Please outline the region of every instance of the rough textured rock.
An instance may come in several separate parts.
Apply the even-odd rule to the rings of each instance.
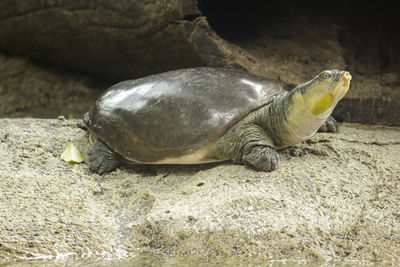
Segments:
[[[96,100],[100,93],[107,88],[107,84],[98,82],[87,76],[63,70],[54,70],[33,63],[21,57],[10,57],[0,53],[0,117],[29,117],[56,118],[61,115],[68,117],[68,115],[80,118]]]
[[[280,168],[272,173],[258,172],[243,166],[226,163],[198,166],[141,166],[121,168],[109,174],[101,176],[91,173],[86,164],[70,165],[58,159],[69,138],[84,152],[88,146],[88,133],[79,127],[81,121],[30,119],[0,119],[0,126],[0,254],[0,263],[31,259],[46,259],[51,262],[66,262],[70,260],[126,258],[151,252],[205,259],[228,258],[272,260],[297,259],[328,261],[339,260],[387,261],[398,264],[400,252],[400,190],[400,129],[395,127],[343,124],[339,134],[318,134],[308,141],[281,152],[282,160]]]
[[[216,35],[198,9],[196,0],[148,1],[44,1],[33,3],[29,1],[10,1],[2,1],[0,12],[0,48],[6,51],[28,55],[38,60],[50,62],[56,65],[77,70],[108,79],[126,79],[183,67],[208,65],[221,66],[239,65],[244,68],[251,63],[246,57],[238,53],[239,49],[227,43]],[[236,53],[235,57],[230,55]]]

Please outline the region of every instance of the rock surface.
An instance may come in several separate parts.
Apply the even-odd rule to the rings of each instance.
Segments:
[[[126,258],[151,252],[177,256],[185,256],[204,259],[229,258],[274,260],[301,259],[328,261],[341,260],[387,261],[395,263],[400,261],[400,190],[400,128],[381,126],[367,126],[355,124],[343,124],[339,134],[318,134],[308,141],[281,152],[282,160],[279,169],[270,173],[258,172],[243,166],[226,163],[198,166],[146,166],[126,167],[102,176],[90,172],[86,164],[72,165],[61,161],[59,157],[70,138],[83,153],[88,147],[88,133],[80,127],[81,121],[30,119],[0,119],[0,262],[1,263],[38,259],[60,262],[71,259]]]
[[[63,70],[63,71],[51,69],[38,65],[22,57],[10,57],[0,53],[0,118],[7,117],[29,117],[56,118],[62,115],[66,117],[70,115],[80,119],[83,115],[96,100],[101,92],[107,88],[106,84],[97,82],[93,79],[84,75]]]
[[[49,0],[33,3],[29,1],[7,1],[1,2],[0,15],[0,49],[17,54],[24,54],[41,61],[49,62],[55,65],[88,73],[101,78],[116,79],[127,79],[184,67],[209,65],[216,66],[224,66],[237,65],[247,69],[251,63],[245,52],[226,42],[211,29],[206,19],[198,9],[196,0],[144,1],[72,1],[68,0],[56,1]]]

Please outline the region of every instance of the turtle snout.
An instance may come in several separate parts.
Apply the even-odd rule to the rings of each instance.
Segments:
[[[344,83],[348,83],[352,78],[351,74],[349,72],[345,71],[343,71],[342,74],[342,79],[346,82]]]
[[[342,71],[341,74],[341,76],[344,82],[343,86],[341,88],[339,95],[339,99],[342,99],[343,97],[347,92],[350,86],[350,82],[352,78],[351,74],[350,73],[346,71]]]

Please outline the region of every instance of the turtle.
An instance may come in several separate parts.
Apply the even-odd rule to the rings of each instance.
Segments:
[[[249,165],[259,171],[271,171],[279,167],[279,155],[277,150],[294,145],[311,137],[319,130],[337,132],[337,122],[332,118],[331,114],[338,101],[343,98],[350,86],[351,74],[347,71],[341,71],[334,69],[322,71],[312,79],[295,87],[291,90],[285,90],[280,81],[233,69],[206,67],[197,67],[170,71],[137,79],[124,81],[113,85],[99,97],[95,104],[84,116],[83,120],[90,132],[91,145],[88,150],[88,163],[91,170],[100,174],[113,170],[123,163],[138,164],[198,164],[230,160],[237,164]]]

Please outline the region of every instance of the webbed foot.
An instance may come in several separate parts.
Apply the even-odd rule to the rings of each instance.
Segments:
[[[331,116],[329,116],[327,120],[322,124],[318,131],[321,132],[331,132],[335,133],[338,132],[339,128],[339,123]]]
[[[88,153],[88,158],[89,168],[96,173],[101,174],[108,172],[120,166],[121,165],[120,156],[109,148],[109,147],[102,142],[100,140],[96,139],[89,149],[87,155]]]
[[[279,156],[277,152],[273,149],[269,147],[263,146],[256,146],[251,148],[248,152],[243,155],[242,159],[244,163],[252,166],[258,170],[267,171],[271,171],[277,168],[277,167],[279,163]]]

